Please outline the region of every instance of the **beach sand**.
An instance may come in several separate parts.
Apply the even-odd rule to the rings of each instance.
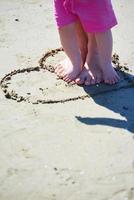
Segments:
[[[132,18],[134,17],[133,10],[134,4],[133,0],[128,0],[126,4],[121,0],[113,0],[114,7],[119,21],[118,26],[113,29],[114,41],[114,53],[119,54],[119,60],[122,72],[119,72],[121,79],[120,83],[114,86],[108,86],[103,84],[90,87],[81,87],[69,85],[58,79],[55,74],[45,69],[47,64],[48,69],[64,57],[64,53],[60,52],[54,56],[50,55],[46,61],[38,62],[44,57],[45,53],[60,47],[59,37],[55,25],[53,14],[53,0],[0,0],[0,78],[1,82],[0,99],[0,200],[110,200],[134,200],[134,86],[133,72],[134,58],[134,26]]]

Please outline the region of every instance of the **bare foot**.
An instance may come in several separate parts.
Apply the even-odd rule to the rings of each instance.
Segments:
[[[78,77],[76,78],[75,83],[79,85],[84,85],[82,84],[89,85],[95,84],[95,81],[93,76],[87,65],[85,65],[82,71]]]
[[[102,71],[99,65],[98,53],[97,55],[96,53],[92,56],[93,57],[88,60],[89,57],[87,55],[87,63],[86,63],[84,68],[80,75],[79,76],[76,80],[76,83],[79,84],[92,85],[94,84],[103,82],[103,78]]]
[[[120,79],[118,75],[114,69],[112,63],[110,64],[104,67],[106,68],[103,70],[103,75],[104,83],[112,85],[117,83],[119,80]]]
[[[79,65],[72,65],[71,61],[68,59],[66,59],[64,60],[57,65],[55,67],[55,72],[57,75],[58,76],[64,80],[65,81],[69,83],[70,82],[76,79],[76,78],[80,73],[82,70],[80,66],[80,62]]]
[[[94,78],[94,84],[97,84],[103,82],[103,75],[100,67],[98,63],[94,62],[95,63],[88,64],[88,67]]]

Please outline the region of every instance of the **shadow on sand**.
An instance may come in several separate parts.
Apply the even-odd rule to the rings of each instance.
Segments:
[[[124,117],[124,121],[123,119],[104,118],[103,115],[101,118],[97,118],[77,116],[76,117],[79,121],[85,124],[90,125],[103,125],[120,128],[122,129],[126,129],[132,133],[134,133],[134,77],[133,75],[126,72],[120,72],[120,75],[121,79],[119,83],[113,86],[109,86],[101,83],[97,89],[95,86],[83,86],[83,88],[86,93],[91,96],[95,103],[108,109],[114,112],[119,114]],[[95,91],[99,89],[99,92]]]

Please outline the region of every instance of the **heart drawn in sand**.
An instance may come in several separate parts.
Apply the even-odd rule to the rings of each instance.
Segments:
[[[54,50],[49,51],[41,58],[39,62],[39,66],[15,70],[4,76],[0,82],[2,90],[6,98],[14,100],[18,102],[24,101],[29,103],[36,104],[43,103],[41,104],[50,103],[62,103],[73,100],[84,99],[88,97],[93,96],[111,91],[118,90],[122,88],[132,87],[134,85],[134,81],[133,76],[129,73],[129,69],[125,66],[121,66],[119,60],[119,56],[116,54],[113,55],[113,60],[112,60],[116,67],[117,72],[118,72],[121,79],[119,83],[115,85],[111,86],[104,84],[97,84],[93,86],[85,86],[71,85],[58,78],[54,72],[54,65],[58,62],[65,58],[65,54],[62,48],[59,48]]]

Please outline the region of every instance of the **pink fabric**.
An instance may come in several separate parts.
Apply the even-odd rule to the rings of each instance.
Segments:
[[[117,22],[113,9],[111,2],[111,0],[54,0],[55,10],[55,17],[57,24],[58,28],[60,28],[64,26],[72,23],[78,21],[76,20],[80,20],[82,24],[85,31],[88,32],[102,32],[107,30],[111,28],[117,24]]]

